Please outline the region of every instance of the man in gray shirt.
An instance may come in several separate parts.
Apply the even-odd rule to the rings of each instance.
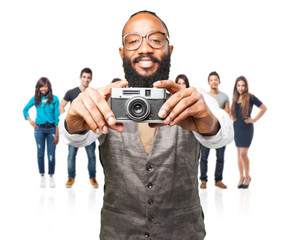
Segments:
[[[210,91],[211,92],[207,93],[216,99],[218,103],[220,108],[225,110],[228,114],[230,117],[230,111],[229,100],[228,95],[218,90],[218,87],[220,83],[221,83],[220,78],[218,73],[214,71],[209,74],[208,79],[208,83],[210,86]],[[216,148],[216,153],[217,161],[216,159],[215,180],[215,186],[219,187],[220,188],[226,189],[227,187],[222,181],[223,177],[224,159],[225,146],[224,146],[220,148]],[[200,178],[201,182],[200,188],[204,189],[207,187],[208,175],[207,177],[208,163],[208,158],[210,150],[210,149],[204,146],[202,146],[201,151],[201,157],[200,166],[201,174]]]

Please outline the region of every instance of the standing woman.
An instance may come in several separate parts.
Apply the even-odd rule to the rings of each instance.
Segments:
[[[232,118],[234,127],[234,133],[235,143],[237,148],[238,158],[238,164],[240,176],[238,188],[248,188],[251,180],[249,173],[249,165],[248,150],[252,141],[254,130],[253,124],[261,118],[267,109],[265,105],[255,96],[250,93],[249,92],[247,79],[243,76],[241,76],[236,79],[236,81],[233,92],[233,97],[231,109],[231,114]],[[251,113],[254,104],[261,109],[255,118],[251,118]]]
[[[53,177],[55,170],[55,152],[56,146],[59,141],[58,118],[60,114],[59,109],[59,100],[57,96],[53,95],[52,89],[50,81],[47,78],[43,77],[37,81],[35,89],[35,96],[30,99],[30,100],[23,110],[24,117],[30,124],[34,129],[34,133],[37,146],[37,153],[39,172],[41,175],[41,180],[40,187],[46,187],[45,172],[44,154],[45,152],[45,142],[47,142],[47,153],[49,162],[48,165],[50,178],[49,183],[51,188],[55,187],[55,182]],[[34,105],[36,109],[36,118],[34,122],[30,117],[28,111]]]

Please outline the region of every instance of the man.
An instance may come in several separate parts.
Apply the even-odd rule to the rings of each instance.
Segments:
[[[132,15],[125,25],[122,34],[123,46],[119,50],[123,63],[126,80],[119,81],[98,89],[87,88],[73,103],[68,111],[67,116],[62,116],[61,132],[65,141],[80,145],[86,144],[96,138],[96,132],[100,143],[99,151],[105,174],[105,185],[104,202],[101,215],[101,224],[100,239],[104,240],[115,239],[123,240],[152,239],[164,240],[177,239],[203,239],[205,235],[203,216],[198,193],[198,182],[197,175],[200,150],[200,144],[196,138],[209,147],[230,143],[233,135],[232,124],[226,113],[217,107],[216,101],[212,106],[214,100],[210,97],[211,102],[208,108],[202,95],[194,87],[188,88],[183,88],[170,80],[160,80],[169,78],[170,62],[170,57],[174,47],[169,44],[169,34],[165,23],[153,12],[143,11]],[[165,88],[172,94],[162,106],[158,116],[163,119],[163,124],[151,124],[152,129],[146,123],[116,123],[116,119],[107,102],[112,87],[150,87]],[[213,109],[213,114],[209,108]]]
[[[92,80],[92,72],[90,68],[85,68],[81,71],[80,78],[80,86],[67,91],[65,95],[60,104],[60,113],[65,112],[65,107],[68,103],[68,102],[72,103],[75,98],[82,92],[87,88]],[[96,145],[95,141],[85,147],[88,159],[88,169],[90,182],[93,188],[98,188],[98,184],[96,180],[96,157],[95,153]],[[68,166],[68,180],[66,183],[66,188],[71,188],[75,181],[76,171],[76,158],[78,147],[74,147],[68,144],[68,152],[69,150],[67,162]]]
[[[208,79],[208,83],[210,87],[210,90],[209,95],[210,95],[216,99],[218,103],[220,108],[223,109],[230,115],[230,111],[229,100],[228,95],[220,91],[218,87],[221,82],[218,73],[214,71],[209,74]],[[216,148],[216,153],[217,161],[216,159],[215,180],[215,186],[220,187],[218,188],[226,189],[227,187],[222,181],[223,177],[224,159],[225,146],[218,148]],[[206,189],[207,185],[208,178],[207,174],[208,164],[208,158],[210,150],[210,148],[203,146],[202,145],[201,152],[201,157],[200,166],[201,174],[200,178],[201,182],[200,188],[205,189]]]

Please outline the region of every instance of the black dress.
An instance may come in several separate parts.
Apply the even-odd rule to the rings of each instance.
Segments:
[[[236,106],[235,113],[236,111],[236,120],[233,124],[234,128],[234,138],[236,146],[237,147],[249,147],[251,143],[253,138],[254,128],[252,123],[245,123],[241,113],[241,103],[237,103]],[[248,118],[249,116],[250,118],[252,110],[254,104],[255,105],[259,108],[262,104],[262,103],[258,98],[253,95],[250,98],[250,108],[248,114]]]

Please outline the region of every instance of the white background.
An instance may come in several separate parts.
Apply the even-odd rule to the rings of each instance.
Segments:
[[[292,49],[291,16],[292,4],[289,0],[267,1],[134,1],[31,1],[10,0],[0,2],[0,37],[1,116],[0,207],[1,230],[0,239],[98,239],[103,191],[103,172],[98,160],[97,167],[97,179],[101,186],[97,191],[89,185],[87,169],[87,160],[84,149],[80,149],[78,154],[76,183],[70,191],[64,187],[67,177],[67,147],[61,141],[57,147],[56,160],[56,189],[40,189],[33,130],[22,116],[22,109],[33,95],[36,81],[43,76],[48,77],[52,83],[54,93],[61,100],[67,90],[79,85],[79,73],[85,67],[90,67],[93,71],[92,87],[104,86],[116,77],[124,78],[121,60],[117,50],[121,45],[121,32],[124,24],[133,12],[147,9],[156,12],[166,23],[170,32],[170,41],[174,46],[170,79],[174,80],[178,74],[183,73],[188,76],[192,85],[208,90],[207,77],[211,71],[218,71],[222,81],[220,89],[231,97],[235,79],[242,74],[249,80],[250,92],[256,95],[268,108],[267,113],[255,125],[255,136],[249,152],[252,180],[249,190],[237,190],[238,174],[236,152],[234,142],[227,147],[224,173],[224,181],[228,186],[228,190],[221,190],[214,187],[213,180],[215,152],[211,152],[209,160],[209,179],[207,191],[199,191],[205,214],[205,221],[207,232],[206,240],[221,239],[292,239],[290,218],[292,213],[290,135],[291,137],[291,63]],[[259,111],[255,107],[253,117]],[[30,113],[34,117],[34,109]]]

